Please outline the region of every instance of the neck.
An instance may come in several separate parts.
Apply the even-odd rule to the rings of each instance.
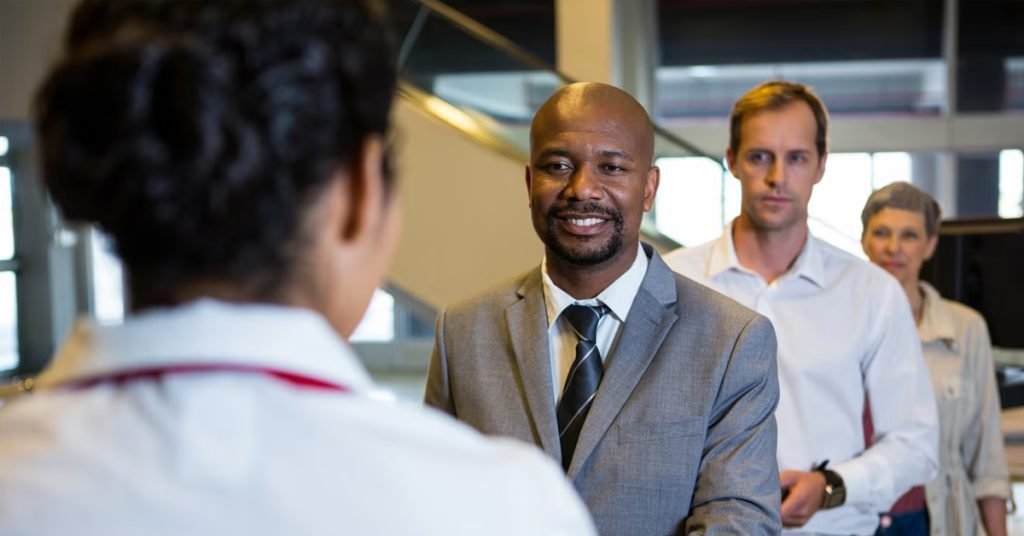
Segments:
[[[638,242],[633,241],[630,247],[625,247],[619,254],[605,262],[594,265],[580,265],[567,262],[557,257],[549,248],[546,252],[546,262],[547,272],[553,283],[577,300],[584,300],[594,298],[625,273],[632,266],[637,254]]]
[[[156,307],[171,307],[180,305],[199,299],[208,298],[224,302],[241,304],[248,303],[272,303],[302,306],[307,306],[279,292],[259,292],[245,286],[232,283],[226,280],[215,278],[198,278],[175,284],[156,284],[151,280],[134,276],[130,273],[126,275],[129,285],[129,309],[133,312]]]
[[[740,264],[758,274],[770,283],[788,271],[795,262],[807,239],[809,233],[805,220],[786,229],[776,230],[765,230],[756,228],[746,215],[742,214],[733,221],[732,237],[737,256]]]
[[[923,315],[924,295],[917,278],[913,278],[908,281],[901,281],[901,285],[908,298],[916,323],[920,324]]]

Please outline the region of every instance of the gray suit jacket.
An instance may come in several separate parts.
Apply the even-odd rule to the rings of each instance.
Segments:
[[[776,427],[773,414],[779,397],[774,330],[767,319],[725,297],[671,271],[656,252],[644,245],[651,262],[616,343],[605,360],[605,374],[583,427],[568,474],[590,510],[601,535],[732,534],[755,535],[780,533],[780,495],[776,454]],[[539,267],[504,286],[451,307],[439,315],[425,401],[490,435],[510,436],[536,444],[557,461],[561,460],[541,276]]]

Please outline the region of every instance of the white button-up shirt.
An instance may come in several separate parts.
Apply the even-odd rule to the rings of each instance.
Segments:
[[[885,511],[909,487],[925,483],[936,474],[938,434],[936,406],[909,305],[901,287],[888,273],[810,235],[791,269],[769,284],[758,274],[743,267],[736,258],[731,224],[719,239],[696,247],[681,249],[665,257],[666,262],[678,272],[723,293],[771,319],[777,333],[780,400],[776,414],[778,429],[778,460],[780,469],[808,471],[824,461],[844,479],[846,494],[845,506],[817,512],[799,532],[830,534],[872,534],[878,522],[878,512]],[[869,397],[875,430],[874,445],[865,450],[862,419],[866,393]]]
[[[649,262],[642,246],[638,246],[636,257],[630,268],[593,299],[577,300],[555,284],[548,275],[546,257],[542,262],[542,283],[548,323],[548,335],[555,400],[558,401],[575,357],[575,349],[578,339],[568,320],[560,315],[566,308],[573,304],[590,305],[604,304],[611,310],[599,320],[596,338],[596,344],[602,360],[605,360],[612,350],[645,275]]]
[[[115,328],[81,322],[47,371],[39,377],[39,389],[0,408],[0,534],[153,535],[410,535],[546,534],[571,536],[594,533],[586,511],[556,465],[532,447],[506,440],[489,440],[435,411],[387,403],[374,396],[375,387],[349,348],[320,316],[306,310],[266,305],[232,305],[206,300],[178,307],[144,313]],[[282,373],[345,387],[346,392],[303,387],[261,371]],[[170,370],[166,374],[116,381],[87,381],[143,370]]]

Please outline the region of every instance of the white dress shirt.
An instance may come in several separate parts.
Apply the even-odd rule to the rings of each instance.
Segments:
[[[153,535],[367,535],[594,534],[588,515],[558,467],[534,448],[507,440],[489,440],[435,411],[383,402],[373,395],[375,387],[349,348],[320,316],[306,310],[266,305],[232,305],[207,300],[141,314],[114,328],[80,322],[50,367],[38,379],[39,389],[0,408],[0,534]],[[343,386],[347,392],[303,387],[264,373],[239,371],[240,367],[255,367]],[[171,368],[167,374],[118,382],[101,380],[133,371]],[[223,368],[196,373],[202,366]]]
[[[602,362],[609,355],[645,276],[649,261],[644,252],[642,246],[638,246],[636,257],[628,270],[594,298],[586,300],[577,300],[556,285],[548,275],[546,257],[541,265],[544,298],[547,314],[549,347],[550,351],[554,392],[554,398],[556,402],[560,399],[568,373],[575,358],[575,350],[578,339],[568,320],[560,315],[565,308],[573,304],[588,305],[605,304],[611,310],[599,320],[596,338],[596,343]]]
[[[780,469],[808,471],[825,460],[844,479],[847,500],[842,507],[819,511],[798,533],[843,534],[872,534],[878,523],[878,513],[886,510],[906,489],[926,482],[936,474],[938,430],[935,400],[907,299],[900,286],[888,273],[810,235],[791,269],[769,284],[758,274],[740,265],[736,256],[730,224],[720,238],[697,247],[681,249],[665,257],[666,262],[678,272],[723,293],[771,319],[777,334],[780,400],[776,414],[778,429],[778,460]],[[865,451],[862,419],[866,392],[869,396],[875,429],[874,445]]]

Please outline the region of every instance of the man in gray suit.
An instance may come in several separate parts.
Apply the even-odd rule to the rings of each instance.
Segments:
[[[547,251],[540,266],[485,294],[453,306],[439,315],[425,401],[488,434],[516,437],[535,444],[561,463],[592,513],[601,535],[727,534],[776,534],[780,528],[774,411],[779,397],[773,328],[765,318],[669,270],[654,249],[638,240],[643,213],[652,208],[660,173],[653,164],[653,127],[644,109],[625,92],[604,84],[580,83],[559,89],[539,110],[531,126],[531,161],[525,170],[533,224]]]

